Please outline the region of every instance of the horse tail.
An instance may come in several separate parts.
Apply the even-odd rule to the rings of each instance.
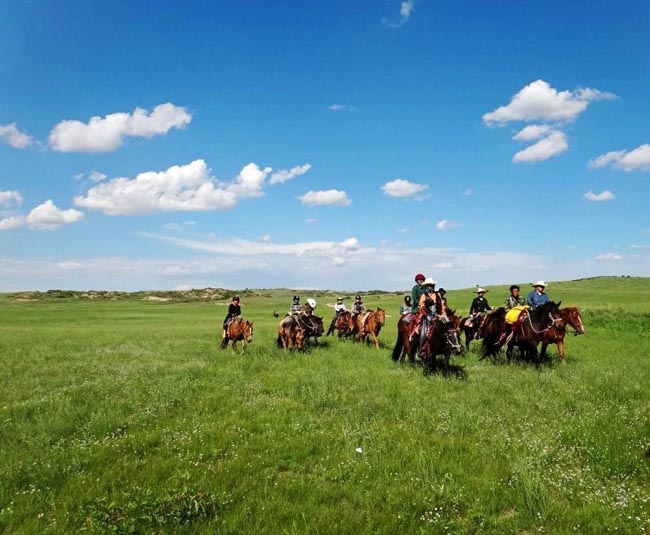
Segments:
[[[400,358],[403,346],[402,336],[398,333],[398,335],[396,343],[392,353],[392,360],[397,362]]]

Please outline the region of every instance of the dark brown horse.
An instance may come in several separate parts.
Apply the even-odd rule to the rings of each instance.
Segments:
[[[226,337],[222,339],[220,347],[221,349],[225,349],[228,345],[228,343],[232,341],[232,348],[233,352],[236,351],[236,345],[239,340],[241,343],[241,352],[243,353],[247,343],[252,343],[253,339],[253,323],[247,320],[245,320],[240,316],[235,316],[228,324],[226,328]]]
[[[385,322],[385,310],[379,307],[375,311],[371,311],[356,315],[356,331],[358,334],[358,340],[363,343],[370,339],[376,348],[379,348],[378,337],[379,333]]]
[[[417,353],[423,362],[431,369],[436,368],[436,358],[439,354],[444,356],[448,367],[451,354],[462,354],[462,347],[459,336],[460,320],[453,310],[448,310],[446,315],[436,315],[423,318],[419,335],[412,336],[412,325],[415,320],[415,314],[410,314],[400,317],[397,327],[398,337],[392,355],[394,361],[404,361],[407,355],[411,363],[415,363],[415,357]]]
[[[496,358],[504,344],[507,344],[506,356],[510,362],[512,355],[512,351],[515,345],[519,347],[521,358],[538,364],[540,363],[537,345],[540,336],[554,326],[561,323],[559,304],[551,301],[532,310],[525,311],[523,316],[512,326],[505,321],[506,310],[502,307],[488,316],[483,326],[483,340],[482,357]]]
[[[466,317],[461,320],[462,331],[465,337],[465,348],[469,351],[470,342],[474,340],[478,340],[482,338],[482,327],[487,318],[488,313],[479,313],[472,316]]]
[[[567,307],[560,309],[560,314],[562,321],[557,323],[550,329],[541,333],[540,340],[542,344],[540,356],[545,357],[548,344],[557,344],[561,364],[565,364],[564,340],[566,333],[566,327],[571,326],[575,335],[586,334],[580,313],[577,307]]]
[[[310,338],[313,338],[315,346],[318,346],[318,338],[323,335],[324,329],[323,318],[318,316],[305,314],[298,314],[296,317],[300,325],[304,329],[305,343],[308,344]]]

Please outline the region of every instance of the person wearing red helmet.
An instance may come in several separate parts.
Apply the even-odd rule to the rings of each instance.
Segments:
[[[411,311],[414,313],[418,312],[418,306],[420,301],[420,297],[425,293],[425,288],[424,290],[423,284],[426,278],[422,273],[417,273],[414,278],[416,283],[413,287],[411,293],[411,299],[412,307]]]

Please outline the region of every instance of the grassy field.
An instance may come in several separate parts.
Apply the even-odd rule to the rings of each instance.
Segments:
[[[495,365],[478,359],[478,347],[453,361],[464,369],[462,379],[423,374],[422,369],[393,363],[390,358],[401,295],[384,293],[365,296],[366,305],[385,307],[391,316],[380,336],[381,350],[327,338],[320,348],[293,355],[274,348],[277,322],[271,312],[288,308],[290,291],[249,292],[242,301],[245,318],[255,321],[255,340],[244,356],[216,350],[227,300],[175,302],[0,295],[0,530],[4,533],[92,533],[357,534],[434,533],[479,534],[650,533],[650,278],[600,278],[549,284],[550,297],[581,308],[587,335],[567,339],[567,366]],[[449,305],[465,313],[473,296],[472,290],[448,292]],[[506,287],[488,287],[491,305],[500,305],[508,293]],[[333,297],[320,293],[318,310],[329,320]]]

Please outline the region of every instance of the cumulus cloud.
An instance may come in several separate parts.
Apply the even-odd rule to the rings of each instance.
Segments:
[[[7,125],[0,125],[0,142],[3,142],[15,148],[24,149],[34,144],[32,137],[18,130],[15,122]]]
[[[308,172],[311,168],[311,164],[307,163],[302,165],[293,167],[288,170],[282,170],[273,172],[269,180],[269,184],[274,184],[283,183],[296,177],[304,174]]]
[[[397,180],[390,181],[381,186],[383,193],[389,196],[403,198],[416,196],[420,193],[428,189],[427,185],[420,184],[401,179],[395,179]]]
[[[76,209],[61,210],[54,204],[52,200],[48,200],[31,210],[26,219],[27,225],[31,228],[41,230],[55,230],[64,225],[81,221],[84,217],[84,213]]]
[[[443,231],[448,230],[462,226],[462,224],[460,223],[444,219],[437,222],[436,227],[439,230]]]
[[[586,110],[589,104],[594,101],[618,98],[614,94],[590,88],[580,88],[574,91],[567,90],[561,91],[551,87],[549,83],[541,79],[533,82],[523,88],[513,96],[508,104],[483,115],[483,120],[486,125],[493,126],[501,126],[514,121],[528,121],[569,122],[575,120],[579,114]]]
[[[94,116],[86,124],[76,120],[66,120],[59,123],[53,128],[49,136],[49,141],[53,150],[63,152],[80,152],[97,153],[115,150],[122,144],[124,137],[140,137],[151,138],[157,135],[165,135],[171,128],[181,129],[191,122],[192,117],[185,108],[178,107],[170,103],[165,103],[155,107],[151,113],[141,108],[136,108],[133,113],[113,113],[104,117]]]
[[[535,143],[516,153],[513,157],[512,161],[516,163],[542,161],[564,152],[568,149],[567,137],[563,132],[556,130],[548,130],[545,134],[543,128],[539,128],[535,132],[535,134],[531,131],[518,138],[526,129],[523,130],[513,138],[517,140],[524,139],[537,139],[537,137],[529,137],[533,135],[540,136],[545,136]]]
[[[304,204],[311,206],[323,205],[340,206],[347,206],[351,204],[351,200],[347,196],[346,192],[334,189],[329,190],[315,191],[310,191],[298,197],[299,200]]]
[[[637,170],[647,171],[650,170],[650,144],[644,144],[628,152],[627,150],[612,151],[597,157],[589,161],[588,166],[593,169],[604,167],[610,165],[615,168],[623,170],[627,172]]]
[[[0,220],[0,231],[8,230],[19,227],[25,224],[25,218],[21,216],[11,216]]]
[[[185,165],[175,165],[162,172],[143,172],[134,179],[116,178],[100,184],[90,189],[85,196],[76,196],[73,203],[77,206],[97,210],[110,215],[137,215],[158,212],[225,210],[233,207],[242,199],[262,196],[265,179],[271,171],[271,167],[261,168],[254,163],[247,164],[232,183],[220,183],[210,176],[210,172],[204,160],[200,159]]]
[[[9,207],[22,204],[23,198],[19,191],[9,190],[4,191],[0,190],[0,206]]]
[[[614,200],[616,196],[610,191],[605,189],[602,193],[596,194],[590,190],[583,195],[583,199],[594,202],[600,202]]]
[[[409,20],[415,6],[415,0],[406,0],[401,2],[400,9],[400,15],[398,21],[394,21],[386,17],[382,18],[382,23],[385,27],[392,28],[398,28],[407,23]]]

